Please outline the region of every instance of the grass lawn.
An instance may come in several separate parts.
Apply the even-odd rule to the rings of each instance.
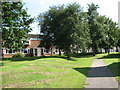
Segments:
[[[57,56],[51,56],[49,57],[27,57],[14,59],[12,58],[7,58],[3,60],[2,65],[2,82],[3,88],[83,88],[85,83],[86,76],[88,72],[89,69],[84,70],[80,70],[80,68],[86,67],[90,67],[93,60],[93,57],[84,57],[80,58],[76,57],[71,57],[71,59],[68,59],[64,57],[66,56],[61,57]],[[84,73],[84,74],[82,73],[83,71]]]
[[[114,76],[118,81],[120,85],[120,71],[118,70],[120,67],[120,53],[115,52],[111,52],[109,56],[106,56],[102,58],[104,61],[106,65],[108,65],[109,68],[112,73],[113,77]]]
[[[15,58],[17,59],[11,58],[4,58],[2,62],[2,82],[3,88],[84,88],[85,80],[92,63],[93,59],[94,58],[99,58],[105,56],[103,55],[108,55],[105,53],[103,54],[98,54],[94,57],[90,54],[86,55],[82,55],[78,54],[74,55],[69,59],[68,59],[64,56],[59,57],[59,56],[38,57],[33,57]]]

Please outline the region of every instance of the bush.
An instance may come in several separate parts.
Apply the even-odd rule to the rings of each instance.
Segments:
[[[19,53],[14,54],[13,57],[13,58],[20,57],[24,57],[24,55],[23,54],[19,52]]]

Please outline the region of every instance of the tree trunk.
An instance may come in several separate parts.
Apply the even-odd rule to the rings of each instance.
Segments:
[[[61,56],[61,51],[59,47],[59,56]]]
[[[100,52],[101,54],[102,52],[102,48]]]
[[[109,52],[110,52],[108,48],[108,54],[109,56]]]
[[[70,58],[70,53],[68,49],[67,48],[66,54],[67,58]]]
[[[107,49],[105,49],[105,53],[107,53]]]
[[[51,47],[51,56],[53,56],[53,47]]]
[[[95,56],[95,52],[94,47],[92,47],[93,55],[94,56]]]
[[[118,52],[118,47],[116,45],[116,52]]]
[[[95,56],[95,53],[93,51],[93,56]]]

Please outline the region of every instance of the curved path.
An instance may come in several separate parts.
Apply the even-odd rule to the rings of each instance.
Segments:
[[[87,88],[118,88],[118,84],[117,80],[113,77],[110,71],[106,65],[103,61],[102,59],[94,59],[92,64],[92,68],[89,70],[88,75],[86,81],[86,85],[84,85],[86,89]]]

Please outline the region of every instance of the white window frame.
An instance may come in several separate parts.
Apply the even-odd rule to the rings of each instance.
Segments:
[[[4,49],[6,50],[6,54],[15,54],[17,52],[13,52],[13,48],[12,50],[12,53],[9,53],[10,50],[9,49]],[[7,51],[8,50],[8,53]]]
[[[30,49],[26,49],[22,48],[21,50],[20,48],[20,52],[23,54],[30,54]],[[24,53],[25,50],[27,50],[27,53]],[[28,51],[29,51],[29,52],[28,53]]]
[[[44,53],[46,54],[50,54],[51,52],[51,50],[49,49],[43,49],[45,50]],[[48,51],[48,52],[45,51],[49,50]]]

